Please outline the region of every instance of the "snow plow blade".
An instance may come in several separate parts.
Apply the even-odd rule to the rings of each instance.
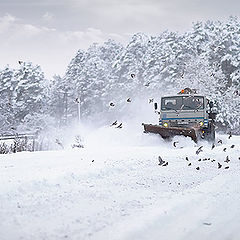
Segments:
[[[165,139],[170,138],[171,138],[177,135],[181,135],[187,137],[191,137],[194,142],[197,142],[197,137],[196,130],[193,128],[187,128],[169,127],[165,127],[157,125],[147,124],[143,124],[145,123],[141,124],[144,126],[144,132],[147,133],[152,133],[161,135],[161,137]]]

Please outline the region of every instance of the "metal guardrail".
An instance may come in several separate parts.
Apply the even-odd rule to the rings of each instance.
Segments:
[[[22,134],[0,134],[0,154],[13,153],[22,151],[27,149],[31,151],[36,151],[36,142],[37,134],[29,133],[23,134],[25,133],[20,133]],[[6,143],[4,142],[8,140],[12,140],[12,143]],[[20,148],[17,144],[17,141],[20,145]],[[19,141],[20,139],[20,143]]]
[[[12,135],[0,135],[0,140],[7,140],[22,139],[26,138],[28,139],[32,139],[36,138],[36,134],[16,134]]]

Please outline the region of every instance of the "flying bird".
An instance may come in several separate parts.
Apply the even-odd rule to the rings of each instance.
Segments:
[[[212,224],[210,223],[205,222],[202,224],[209,226]]]
[[[213,142],[212,146],[211,150],[212,149],[216,146],[215,145]]]
[[[176,145],[178,142],[179,141],[175,141],[174,143],[173,141],[173,146],[176,147]]]
[[[181,78],[184,78],[184,71],[180,74]]]
[[[223,143],[221,139],[217,141],[219,142],[217,143],[222,144]]]
[[[209,75],[214,77],[215,75],[216,74],[212,73]]]
[[[122,123],[121,123],[115,128],[122,128]]]
[[[117,120],[113,122],[110,126],[118,125],[117,124]]]
[[[57,144],[60,146],[61,146],[62,149],[64,149],[64,147],[62,143],[61,143],[59,139],[56,139],[55,142]]]
[[[112,102],[111,101],[109,105],[112,107],[114,107],[116,105]]]
[[[135,75],[133,72],[130,76],[131,76],[132,79],[133,77],[134,79]]]
[[[17,62],[21,65],[23,62],[24,61],[19,61]]]
[[[149,104],[153,102],[155,100],[152,98],[149,99]]]
[[[150,86],[150,82],[148,82],[143,86],[148,87]]]
[[[222,166],[218,161],[218,168],[219,170]]]
[[[131,102],[131,98],[129,98],[128,97],[127,102]]]

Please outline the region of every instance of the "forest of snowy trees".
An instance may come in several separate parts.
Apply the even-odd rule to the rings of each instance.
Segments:
[[[124,46],[112,40],[108,40],[102,45],[94,44],[86,51],[79,50],[68,65],[64,76],[54,76],[50,81],[45,78],[40,66],[25,62],[20,62],[18,69],[13,69],[8,66],[0,70],[0,129],[2,133],[33,131],[56,127],[60,127],[77,120],[78,116],[78,110],[77,103],[80,97],[82,119],[94,120],[104,125],[111,114],[119,115],[124,114],[127,97],[133,99],[148,97],[158,98],[167,94],[175,94],[181,89],[187,87],[198,89],[201,94],[205,94],[215,101],[219,113],[217,119],[219,124],[236,133],[240,133],[240,19],[231,16],[226,22],[214,22],[210,21],[194,23],[189,31],[181,34],[176,32],[165,31],[158,36],[149,36],[139,32],[133,36],[128,44]],[[118,103],[118,111],[113,113],[108,106],[111,101]]]

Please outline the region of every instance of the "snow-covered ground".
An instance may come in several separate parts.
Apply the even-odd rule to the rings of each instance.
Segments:
[[[213,147],[209,144],[202,142],[197,145],[187,138],[177,137],[171,142],[165,142],[158,136],[147,135],[133,129],[119,129],[106,127],[87,135],[84,139],[84,148],[67,149],[58,151],[42,152],[25,152],[0,156],[0,174],[1,178],[0,193],[0,240],[25,239],[130,239],[185,239],[240,239],[240,186],[240,137],[234,136],[228,140],[228,135],[217,135],[224,142]],[[168,162],[168,166],[158,166],[158,156]],[[201,145],[203,151],[197,155],[196,151]],[[225,162],[227,155],[231,162]],[[223,166],[219,169],[218,162]],[[175,148],[173,141],[177,141]]]

